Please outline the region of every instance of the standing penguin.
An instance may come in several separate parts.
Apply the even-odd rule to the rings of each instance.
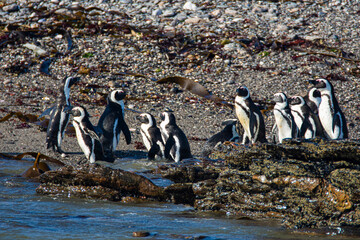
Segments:
[[[274,142],[279,143],[277,142],[282,143],[283,139],[288,138],[296,138],[298,134],[298,130],[297,126],[295,122],[288,103],[287,96],[283,93],[276,93],[274,96],[275,105],[273,111],[275,119],[275,123],[273,129],[273,136]]]
[[[260,142],[266,142],[265,131],[265,126],[263,117],[258,107],[254,103],[251,98],[248,88],[243,85],[236,90],[237,95],[235,98],[235,112],[238,119],[244,129],[245,132],[242,143],[245,144],[246,136],[251,143]]]
[[[74,126],[78,143],[83,152],[90,163],[94,163],[97,160],[105,160],[101,143],[99,138],[95,131],[94,127],[89,119],[89,115],[87,111],[84,107],[78,106],[73,108],[72,108],[70,112],[73,117],[73,121],[72,122]]]
[[[332,85],[328,80],[324,79],[318,79],[308,81],[313,84],[316,89],[321,92],[321,102],[319,106],[319,118],[322,125],[327,138],[330,139],[341,139],[348,138],[348,131],[345,117],[340,108],[337,100],[334,93],[334,89]]]
[[[148,151],[148,158],[150,159],[154,159],[155,155],[159,156],[161,158],[165,158],[165,145],[162,139],[161,133],[159,128],[156,126],[156,122],[154,117],[150,114],[148,113],[144,113],[140,115],[137,118],[141,123],[140,131],[142,136],[143,140],[145,146]]]
[[[289,99],[290,108],[296,124],[299,130],[299,136],[302,138],[309,139],[317,137],[322,137],[324,136],[322,127],[319,120],[317,116],[313,113],[308,105],[306,105],[305,100],[300,96],[294,96]]]
[[[315,114],[318,115],[318,109],[321,102],[321,95],[320,91],[319,91],[315,88],[311,88],[306,96],[304,96],[304,99],[306,103]]]
[[[100,118],[97,126],[100,132],[100,140],[103,146],[104,152],[107,157],[112,158],[120,139],[120,134],[122,131],[125,136],[126,141],[127,145],[131,143],[131,135],[127,124],[124,119],[124,104],[123,100],[127,94],[121,90],[114,90],[108,95],[107,100],[107,105],[103,113]]]
[[[170,112],[163,112],[161,115],[161,121],[160,128],[163,141],[165,144],[165,154],[170,150],[170,154],[172,158],[176,163],[186,158],[192,158],[192,156],[189,143],[187,138],[183,131],[178,127],[176,123],[175,116]],[[164,156],[167,157],[169,156]]]
[[[51,148],[55,151],[59,153],[63,153],[62,148],[61,150],[61,145],[65,130],[69,121],[69,113],[66,112],[66,108],[70,107],[70,103],[69,99],[71,86],[75,84],[79,79],[78,77],[65,77],[62,82],[60,90],[60,94],[54,107],[50,109],[50,119],[47,130],[46,142],[47,144],[47,149]]]

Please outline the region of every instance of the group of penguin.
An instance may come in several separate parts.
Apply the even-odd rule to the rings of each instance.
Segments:
[[[327,79],[318,79],[308,81],[314,85],[308,92],[305,97],[299,96],[294,96],[288,99],[285,93],[274,93],[274,99],[275,105],[273,110],[275,121],[272,131],[272,139],[274,143],[282,143],[284,139],[300,138],[309,139],[317,137],[328,139],[341,139],[348,138],[348,131],[345,117],[339,106],[334,93],[333,85]],[[263,117],[259,108],[251,99],[249,91],[246,87],[241,87],[237,89],[237,95],[235,98],[235,112],[244,132],[242,136],[242,143],[266,142],[265,131],[265,126]]]
[[[94,126],[89,119],[89,114],[84,106],[71,106],[69,100],[71,86],[72,86],[80,79],[75,77],[67,77],[62,80],[61,89],[56,105],[44,112],[42,116],[48,114],[50,115],[46,138],[47,148],[59,153],[64,154],[61,145],[68,122],[71,114],[73,118],[72,122],[74,127],[78,143],[88,161],[92,163],[98,160],[114,162],[115,151],[120,139],[120,134],[123,133],[127,144],[131,144],[131,136],[129,128],[124,119],[124,100],[126,93],[122,90],[113,90],[108,94],[106,107],[99,119],[97,126]],[[148,113],[142,113],[137,118],[141,124],[140,130],[144,144],[148,151],[148,158],[153,159],[156,157],[169,159],[178,162],[183,159],[192,157],[189,143],[186,136],[182,130],[177,126],[174,114],[171,112],[162,112],[161,117],[162,121],[159,129],[156,124],[155,117]]]
[[[95,127],[89,120],[89,114],[85,108],[81,106],[72,107],[69,100],[71,87],[80,79],[76,77],[65,77],[62,82],[60,94],[55,106],[46,111],[50,116],[46,139],[47,147],[58,153],[64,154],[61,148],[61,143],[71,114],[78,143],[87,159],[91,164],[99,160],[114,161],[115,157],[114,153],[119,142],[121,133],[123,133],[127,144],[131,144],[131,136],[130,131],[124,119],[124,100],[126,93],[122,90],[113,90],[108,94],[106,107]],[[272,139],[274,143],[282,143],[284,139],[295,138],[303,138],[308,139],[319,137],[330,139],[343,139],[349,137],[345,118],[337,102],[332,84],[326,78],[308,81],[314,85],[305,97],[295,96],[289,98],[283,93],[276,93],[274,97],[275,105],[273,111],[275,119],[275,123],[272,129]],[[178,162],[187,158],[192,158],[190,147],[187,137],[177,124],[174,113],[167,111],[160,114],[161,120],[160,129],[157,125],[154,116],[149,113],[141,113],[137,118],[141,124],[140,131],[145,146],[148,152],[148,159],[160,158],[172,160]],[[248,87],[242,86],[236,90],[235,109],[236,118],[224,122],[224,129],[208,139],[206,146],[211,148],[218,144],[226,141],[239,142],[243,144],[253,144],[257,142],[266,142],[265,127],[264,119],[258,105],[253,102]]]

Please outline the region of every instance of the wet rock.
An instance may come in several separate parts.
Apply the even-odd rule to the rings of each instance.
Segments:
[[[222,145],[211,156],[226,159],[223,168],[217,168],[219,175],[214,184],[207,184],[199,183],[193,184],[194,193],[199,195],[195,201],[194,205],[198,210],[223,211],[229,214],[245,216],[252,218],[265,218],[272,217],[283,218],[285,226],[292,228],[314,228],[345,225],[352,226],[360,226],[360,221],[353,218],[359,214],[359,187],[360,141],[327,141],[316,139],[312,141],[285,141],[282,145],[267,144],[255,145],[250,147],[231,145]]]
[[[151,181],[144,177],[133,173],[118,169],[113,169],[94,164],[95,165],[87,164],[78,168],[70,166],[66,166],[55,171],[49,171],[41,175],[40,180],[42,184],[37,188],[37,192],[41,194],[52,195],[58,195],[95,198],[114,200],[121,200],[122,197],[131,196],[143,197],[151,199],[161,200],[165,200],[167,197],[162,188],[155,185]]]

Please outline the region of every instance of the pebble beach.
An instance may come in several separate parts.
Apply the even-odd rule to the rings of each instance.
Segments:
[[[236,89],[243,84],[249,88],[252,98],[260,104],[271,107],[273,95],[278,92],[283,92],[290,96],[299,95],[304,96],[310,87],[308,80],[321,77],[330,80],[334,86],[337,99],[346,117],[351,140],[360,138],[360,60],[359,27],[360,4],[341,0],[323,1],[134,1],[129,0],[115,1],[0,1],[0,58],[2,63],[0,67],[0,116],[4,117],[11,112],[38,115],[55,103],[61,79],[67,76],[78,76],[82,79],[71,91],[70,98],[73,105],[84,105],[91,114],[91,121],[95,126],[105,107],[105,97],[112,89],[121,88],[127,92],[125,119],[131,131],[133,142],[127,146],[123,138],[117,149],[124,154],[146,150],[141,147],[140,123],[134,118],[141,112],[148,112],[154,115],[159,124],[159,114],[165,110],[172,110],[180,126],[188,137],[193,155],[198,157],[206,139],[222,129],[221,122],[236,116],[229,107],[205,99],[181,88],[178,84],[157,84],[156,80],[172,76],[186,77],[202,85],[210,92],[228,102],[233,103]],[[45,139],[46,133],[38,123],[24,121],[14,116],[0,124],[0,152],[10,153],[37,152],[60,157],[46,149]],[[83,159],[75,137],[66,135],[63,141],[63,151],[74,153],[73,158]],[[272,111],[265,111],[264,116],[267,129],[266,135],[269,140],[271,128],[274,122]]]

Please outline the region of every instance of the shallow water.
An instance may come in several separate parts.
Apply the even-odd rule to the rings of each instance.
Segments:
[[[105,201],[49,197],[36,194],[35,190],[39,183],[29,181],[20,177],[16,177],[32,165],[32,161],[0,160],[0,239],[134,239],[131,234],[136,231],[143,231],[150,232],[148,239],[183,239],[204,236],[208,239],[302,239],[306,238],[315,239],[329,239],[329,236],[295,234],[288,230],[283,229],[278,222],[231,219],[210,214],[196,214],[190,206],[158,203],[148,203],[130,204]],[[145,160],[124,159],[113,166],[133,171],[152,169],[159,163]],[[153,175],[155,184],[166,185],[171,184]],[[335,236],[330,239],[344,239],[344,236]]]

